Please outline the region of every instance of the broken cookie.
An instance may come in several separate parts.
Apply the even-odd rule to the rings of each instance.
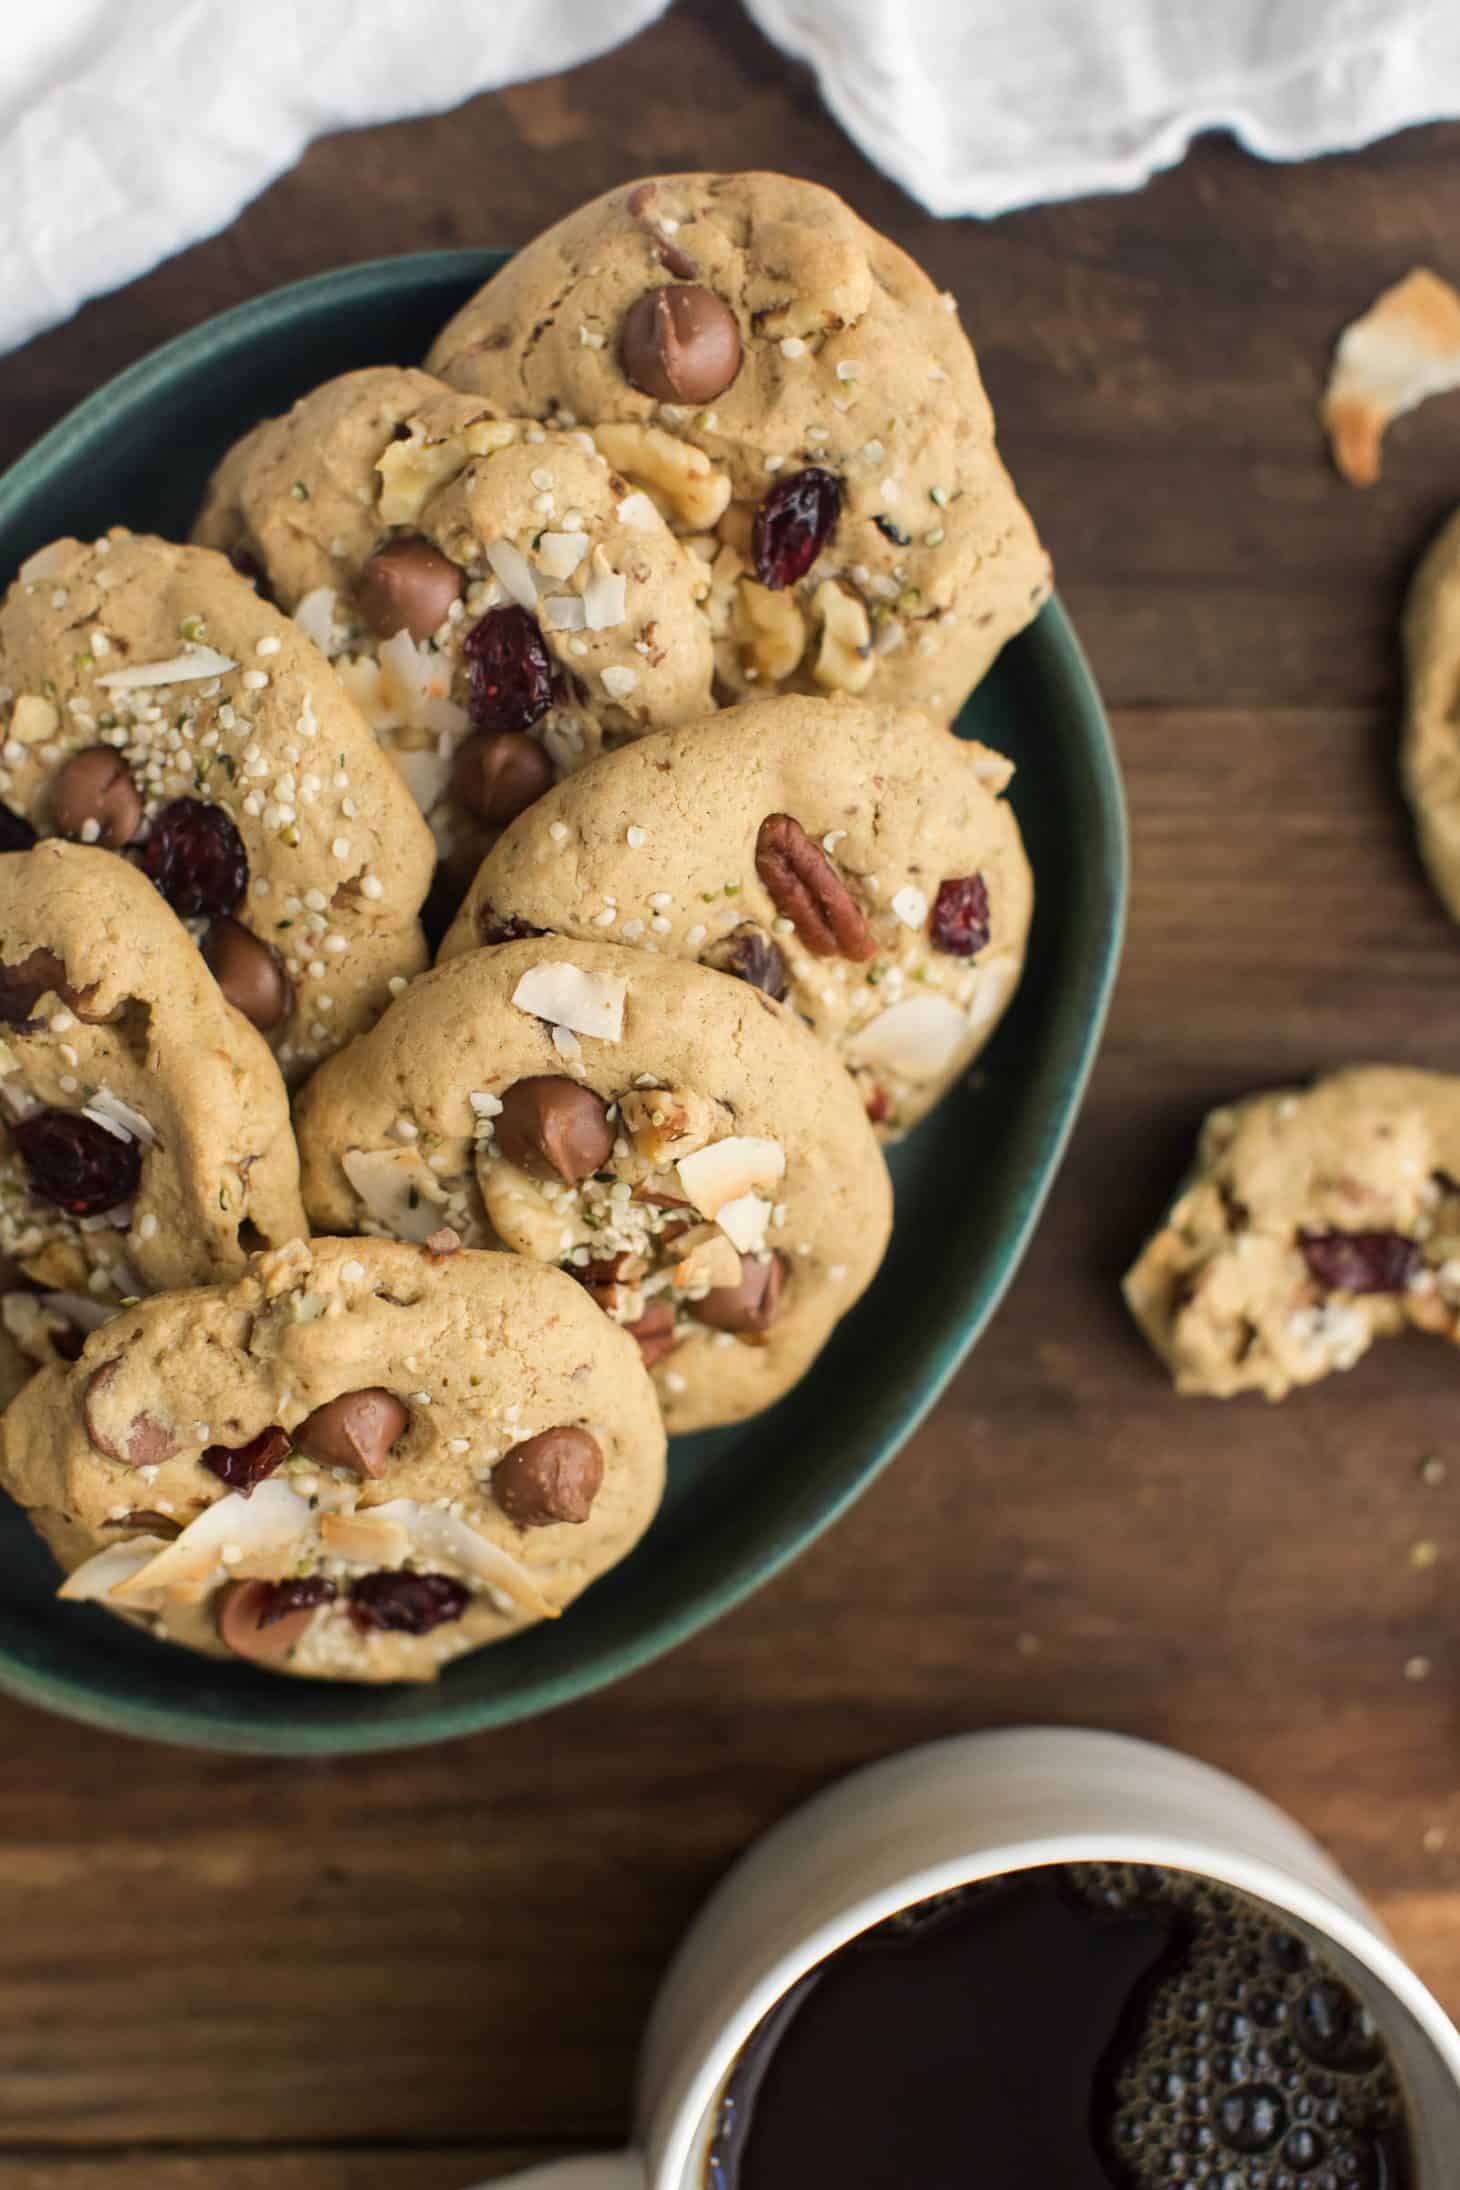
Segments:
[[[165,1640],[294,1675],[359,1683],[430,1679],[453,1658],[557,1614],[632,1547],[656,1511],[663,1484],[664,1433],[637,1350],[567,1278],[519,1258],[366,1239],[302,1242],[262,1255],[233,1283],[162,1296],[126,1310],[88,1340],[75,1364],[42,1370],[0,1424],[0,1482],[21,1502],[68,1572],[60,1596],[121,1612]]]
[[[1460,1320],[1460,1078],[1404,1068],[1360,1067],[1334,1073],[1306,1089],[1264,1093],[1210,1113],[1203,1126],[1192,1176],[1124,1282],[1130,1310],[1183,1393],[1224,1397],[1254,1389],[1273,1399],[1359,1361],[1375,1338],[1411,1327],[1456,1339]]]
[[[738,1419],[772,1403],[801,1375],[877,1270],[891,1216],[888,1174],[852,1083],[831,1053],[762,991],[697,966],[605,944],[547,938],[464,954],[416,982],[369,1035],[316,1075],[297,1106],[307,1208],[319,1228],[426,1240],[443,1225],[471,1244],[495,1244],[570,1273],[612,1320],[630,1330],[653,1371],[669,1429],[676,1432]]]

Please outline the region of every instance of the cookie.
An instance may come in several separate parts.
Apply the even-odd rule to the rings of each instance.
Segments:
[[[712,650],[703,606],[709,575],[673,536],[652,503],[614,473],[586,433],[497,418],[480,399],[453,392],[419,372],[376,367],[332,380],[253,433],[223,460],[195,535],[257,566],[268,589],[329,655],[431,821],[446,860],[466,879],[494,833],[554,780],[609,744],[704,713],[711,703]]]
[[[90,544],[63,538],[31,556],[0,607],[0,849],[22,849],[38,835],[68,837],[135,860],[198,939],[224,994],[264,1032],[291,1081],[370,1022],[425,956],[417,917],[434,865],[430,834],[335,675],[302,633],[217,554],[118,531]]]
[[[442,959],[522,931],[617,940],[728,971],[790,1006],[852,1069],[868,1113],[889,1138],[915,1122],[965,1069],[994,1028],[1019,979],[1032,910],[1032,884],[1016,821],[1003,796],[1013,767],[986,747],[957,740],[920,714],[865,702],[788,696],[747,703],[612,755],[557,787],[516,820],[484,863],[441,952]]]
[[[319,1229],[422,1237],[446,1223],[470,1244],[498,1244],[568,1271],[640,1342],[672,1433],[735,1420],[772,1403],[800,1376],[875,1273],[888,1238],[892,1202],[886,1169],[851,1082],[829,1052],[768,996],[724,974],[605,943],[538,939],[462,955],[416,982],[371,1033],[317,1073],[297,1107],[306,1206]]]
[[[0,859],[0,1112],[5,1128],[0,1159],[0,1320],[30,1361],[63,1356],[127,1297],[214,1280],[243,1268],[250,1250],[300,1237],[306,1231],[285,1087],[262,1035],[225,1000],[184,928],[146,878],[107,851],[51,840]]]
[[[1183,1393],[1224,1397],[1254,1389],[1274,1400],[1335,1370],[1352,1368],[1376,1338],[1410,1326],[1456,1338],[1460,1326],[1460,1078],[1412,1069],[1369,1066],[1340,1071],[1303,1090],[1277,1090],[1216,1110],[1203,1123],[1194,1170],[1162,1226],[1126,1277],[1125,1295],[1136,1320]]]
[[[952,715],[1001,649],[1050,595],[1050,565],[996,451],[992,413],[953,299],[826,188],[776,174],[674,175],[621,186],[570,215],[513,257],[441,331],[427,360],[430,371],[512,413],[589,427],[614,467],[657,500],[711,568],[717,675],[725,697],[773,690],[854,692]]]
[[[1460,685],[1460,514],[1458,510],[1438,535],[1422,561],[1409,591],[1402,630],[1407,674],[1406,710],[1401,749],[1401,778],[1415,818],[1420,851],[1433,884],[1452,917],[1460,921],[1460,725],[1455,716],[1455,694]]]
[[[377,1240],[315,1240],[260,1255],[234,1282],[141,1302],[92,1335],[75,1364],[42,1370],[0,1422],[0,1475],[69,1571],[60,1595],[140,1617],[161,1638],[295,1675],[360,1682],[431,1679],[448,1660],[561,1612],[593,1580],[627,1553],[653,1517],[663,1488],[664,1434],[637,1349],[563,1276],[515,1257],[467,1253],[446,1237],[424,1248]]]

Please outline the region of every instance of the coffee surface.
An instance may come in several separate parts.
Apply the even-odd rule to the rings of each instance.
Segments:
[[[1201,1878],[1132,1867],[1092,1865],[1032,1871],[945,1895],[879,1925],[814,1969],[758,2026],[725,2087],[706,2179],[710,2190],[1085,2190],[1414,2190],[1398,2082],[1384,2046],[1359,2001],[1295,1934],[1247,1899]]]

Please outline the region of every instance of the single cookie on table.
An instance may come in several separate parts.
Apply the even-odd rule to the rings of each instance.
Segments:
[[[417,915],[433,871],[431,835],[334,673],[302,633],[219,555],[117,530],[92,544],[62,538],[30,557],[0,607],[0,849],[21,850],[39,835],[68,837],[134,859],[195,936],[223,992],[265,1035],[291,1081],[370,1022],[425,956]]]
[[[653,1372],[671,1433],[736,1420],[772,1403],[801,1375],[877,1271],[890,1230],[891,1194],[885,1166],[852,1084],[831,1053],[764,993],[716,972],[605,943],[521,940],[456,958],[415,983],[370,1034],[315,1075],[297,1109],[306,1208],[320,1229],[422,1237],[445,1223],[470,1244],[497,1244],[569,1272],[635,1337]]]
[[[1020,975],[1033,905],[1032,881],[1014,813],[1003,797],[1013,765],[984,746],[959,740],[921,714],[864,702],[789,696],[746,703],[605,758],[548,793],[514,823],[486,859],[441,950],[442,959],[526,932],[618,940],[729,972],[787,1004],[833,1047],[854,1075],[868,1113],[889,1137],[914,1124],[969,1065],[1010,1001]]]
[[[651,1385],[635,1347],[563,1276],[515,1257],[470,1253],[445,1234],[422,1248],[374,1239],[301,1241],[260,1256],[231,1284],[161,1296],[125,1311],[88,1340],[77,1362],[41,1371],[0,1425],[0,1482],[22,1504],[69,1574],[60,1594],[139,1618],[161,1638],[297,1675],[361,1682],[431,1679],[447,1661],[558,1613],[638,1541],[662,1496],[665,1440]]]
[[[1402,625],[1408,690],[1400,761],[1404,787],[1416,821],[1419,847],[1433,884],[1452,917],[1460,921],[1460,722],[1456,718],[1455,702],[1460,683],[1460,514],[1457,510],[1428,549],[1411,584]]]
[[[1216,1110],[1203,1122],[1193,1174],[1125,1280],[1125,1295],[1136,1320],[1183,1393],[1224,1397],[1252,1389],[1279,1400],[1293,1388],[1355,1365],[1376,1338],[1411,1326],[1455,1339],[1460,1328],[1460,1078],[1415,1069],[1368,1066],[1341,1070],[1304,1089],[1270,1091]]]
[[[652,494],[711,567],[717,673],[725,692],[840,690],[954,713],[1008,639],[1029,622],[1052,590],[1049,560],[996,452],[992,412],[955,306],[901,250],[820,185],[774,174],[678,174],[621,186],[574,212],[516,254],[443,329],[429,354],[428,369],[512,413],[587,426],[615,468]]]
[[[257,568],[270,593],[326,651],[409,784],[453,866],[468,874],[493,834],[554,780],[609,743],[704,712],[711,703],[712,650],[702,605],[709,576],[673,536],[652,503],[615,474],[584,431],[549,431],[531,420],[512,422],[417,371],[373,367],[330,381],[238,444],[216,472],[195,536]]]
[[[306,1229],[285,1087],[264,1039],[222,996],[183,926],[141,874],[104,851],[51,839],[0,861],[0,1321],[30,1362],[67,1355],[127,1297],[213,1280],[243,1267],[251,1250],[302,1236]]]

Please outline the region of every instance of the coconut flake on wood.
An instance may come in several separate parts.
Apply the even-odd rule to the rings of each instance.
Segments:
[[[170,658],[154,662],[133,664],[95,680],[99,688],[111,691],[128,691],[202,680],[229,672],[239,666],[235,660],[213,648],[199,645]]]
[[[847,1047],[851,1061],[883,1068],[915,1083],[937,1079],[951,1064],[970,1035],[970,1022],[963,1012],[944,998],[929,995],[911,998],[890,1007],[854,1034]]]
[[[714,1221],[725,1207],[759,1187],[774,1185],[785,1173],[785,1155],[781,1144],[772,1138],[733,1135],[678,1160],[675,1168],[686,1195],[703,1216]]]
[[[590,972],[568,961],[549,961],[530,968],[520,979],[511,1000],[520,1010],[575,1033],[610,1042],[621,1040],[627,985],[626,975]]]
[[[408,1147],[380,1150],[347,1149],[340,1160],[347,1179],[374,1218],[398,1238],[423,1244],[440,1225],[440,1212],[448,1200],[445,1190],[418,1150]]]

